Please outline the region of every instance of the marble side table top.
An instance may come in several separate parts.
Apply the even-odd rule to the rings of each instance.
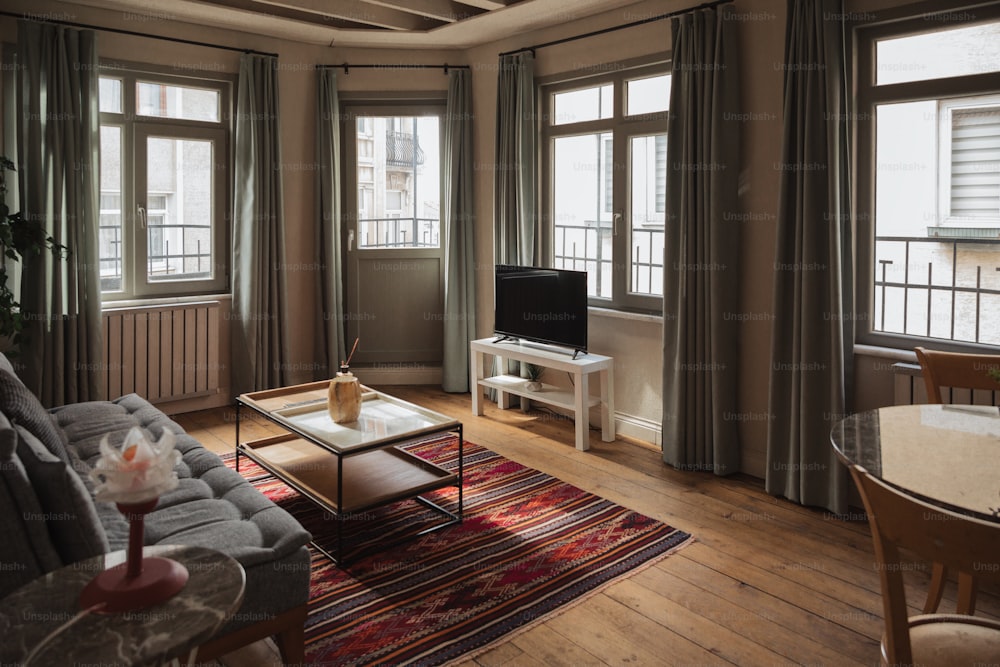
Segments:
[[[187,657],[193,649],[209,640],[242,602],[246,575],[238,562],[222,553],[199,547],[173,545],[146,547],[143,555],[167,557],[180,562],[189,571],[189,579],[182,590],[166,602],[132,612],[106,614],[82,612],[79,605],[80,592],[97,573],[125,561],[125,551],[117,551],[73,564],[47,574],[15,591],[0,602],[0,665],[78,665],[155,666],[179,657]]]

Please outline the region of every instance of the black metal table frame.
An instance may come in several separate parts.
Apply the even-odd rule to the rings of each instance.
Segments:
[[[241,452],[263,468],[332,515],[337,522],[337,555],[332,554],[314,541],[310,542],[313,547],[341,568],[347,564],[343,559],[343,525],[346,516],[363,512],[407,499],[413,499],[448,518],[445,522],[427,528],[409,537],[419,537],[462,522],[464,503],[464,445],[463,424],[459,422],[441,425],[440,427],[422,430],[417,434],[402,435],[397,438],[354,449],[349,452],[336,452],[315,437],[295,427],[276,419],[271,415],[245,403],[237,396],[236,401],[236,427],[235,468],[239,473],[239,458]],[[457,512],[450,511],[420,495],[395,498],[352,509],[349,513],[338,509],[343,506],[343,481],[344,459],[375,450],[396,447],[431,435],[455,432],[458,439],[458,466],[457,483],[448,483],[424,492],[456,486],[458,490],[458,505]],[[338,458],[337,475],[337,508],[330,506],[326,501],[302,486],[291,480],[251,453],[240,440],[241,409],[244,405],[256,414],[279,426],[283,429],[325,449]],[[386,546],[398,545],[399,539]]]

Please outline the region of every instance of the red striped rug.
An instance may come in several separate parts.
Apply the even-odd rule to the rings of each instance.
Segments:
[[[480,651],[517,630],[524,629],[643,566],[647,566],[690,542],[690,535],[505,458],[485,448],[465,442],[465,521],[421,537],[411,537],[422,528],[441,521],[441,516],[410,500],[349,517],[345,534],[350,561],[343,570],[314,550],[312,562],[312,588],[306,631],[306,656],[311,665],[417,664],[436,665]],[[244,458],[240,471],[271,499],[297,517],[321,545],[333,551],[336,534],[328,515]],[[408,450],[449,469],[457,468],[457,441],[450,437],[408,446]],[[457,489],[445,489],[426,496],[449,510],[457,506]]]

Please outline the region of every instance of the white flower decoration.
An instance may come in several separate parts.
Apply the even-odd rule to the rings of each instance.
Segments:
[[[174,467],[181,457],[180,453],[174,449],[175,435],[165,428],[159,441],[152,443],[148,441],[138,427],[133,427],[127,434],[119,450],[111,448],[106,434],[100,444],[101,454],[89,476],[99,485],[95,488],[96,500],[125,504],[136,504],[154,499],[179,485]]]

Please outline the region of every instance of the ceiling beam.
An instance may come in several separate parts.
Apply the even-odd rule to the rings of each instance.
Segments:
[[[263,7],[254,0],[193,0],[199,4],[223,7],[244,12],[245,17],[265,19],[269,17],[280,18],[322,27],[353,30],[364,29],[372,29],[370,25],[345,20],[330,16],[295,10],[280,6],[274,5]]]
[[[452,23],[479,15],[487,10],[451,0],[367,0],[372,4],[398,9],[448,23]]]
[[[438,25],[424,17],[358,0],[338,0],[334,3],[327,0],[253,0],[255,4],[263,6],[277,6],[304,12],[327,16],[375,27],[406,31],[425,31]]]
[[[462,4],[483,9],[490,10],[502,9],[516,3],[521,0],[458,0]]]

